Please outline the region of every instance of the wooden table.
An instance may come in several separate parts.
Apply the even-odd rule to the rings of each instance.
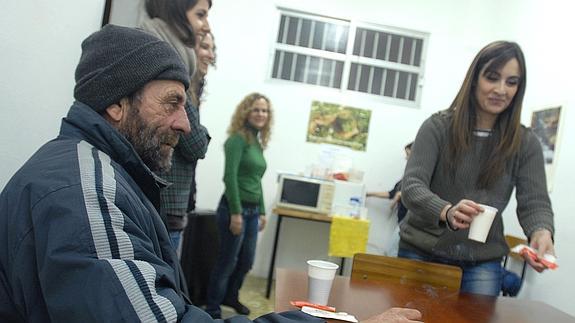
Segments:
[[[496,322],[549,323],[575,322],[575,318],[551,306],[541,302],[504,297],[493,297],[462,293],[429,287],[408,287],[400,284],[390,283],[380,283],[352,280],[348,277],[336,276],[330,296],[329,306],[335,306],[338,311],[343,311],[355,315],[358,320],[363,320],[380,313],[392,307],[406,307],[415,308],[422,312],[424,323],[447,323],[451,322],[466,323]],[[307,276],[305,272],[278,268],[276,274],[276,294],[275,307],[278,312],[296,309],[288,303],[292,300],[307,300]]]
[[[324,214],[308,212],[285,208],[274,208],[272,213],[277,214],[278,218],[276,225],[275,235],[272,253],[270,264],[268,271],[267,283],[266,288],[266,298],[270,298],[272,280],[275,266],[275,262],[278,243],[279,239],[282,220],[285,217],[298,219],[302,220],[319,222],[330,223],[332,222],[332,218]],[[342,257],[339,270],[340,276],[343,272],[344,264],[345,259]]]

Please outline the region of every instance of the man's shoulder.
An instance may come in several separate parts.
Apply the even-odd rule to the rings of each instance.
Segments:
[[[81,183],[81,179],[80,168],[82,163],[94,163],[94,156],[93,146],[84,141],[77,139],[66,137],[59,137],[48,142],[38,149],[23,165],[14,175],[5,187],[5,194],[13,194],[24,189],[28,191],[33,192],[35,196],[39,197],[47,195],[51,192],[59,190],[65,187],[75,186]]]

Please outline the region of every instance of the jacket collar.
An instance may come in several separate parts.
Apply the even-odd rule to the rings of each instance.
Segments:
[[[105,119],[86,104],[76,101],[71,107],[67,115],[62,121],[60,132],[60,137],[74,137],[85,141],[108,155],[114,161],[124,168],[146,195],[155,205],[159,195],[159,190],[169,184],[150,170],[143,162],[132,146],[123,135],[122,135]]]

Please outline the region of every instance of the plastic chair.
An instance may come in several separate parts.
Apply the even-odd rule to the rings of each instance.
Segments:
[[[358,253],[354,255],[351,278],[372,281],[387,281],[396,282],[413,286],[429,285],[457,291],[460,289],[462,274],[462,270],[460,267],[403,258],[390,257],[379,255]]]
[[[520,285],[524,284],[523,283],[526,270],[526,266],[527,264],[522,256],[516,252],[510,251],[508,255],[504,257],[503,268],[507,270],[508,261],[510,257],[518,261],[522,262],[522,268],[520,278]],[[505,235],[505,239],[507,244],[510,249],[520,244],[523,244],[527,245],[527,240],[511,235]],[[509,296],[509,293],[503,290],[503,296]]]

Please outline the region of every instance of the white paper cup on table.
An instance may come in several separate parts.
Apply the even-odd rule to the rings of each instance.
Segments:
[[[331,289],[336,272],[339,267],[338,265],[330,262],[319,260],[307,260],[308,268],[308,302],[321,305],[327,305]]]
[[[495,208],[487,205],[479,204],[485,210],[474,217],[474,218],[470,225],[469,233],[468,237],[469,239],[484,243],[485,242],[491,227],[493,221],[498,210]]]

